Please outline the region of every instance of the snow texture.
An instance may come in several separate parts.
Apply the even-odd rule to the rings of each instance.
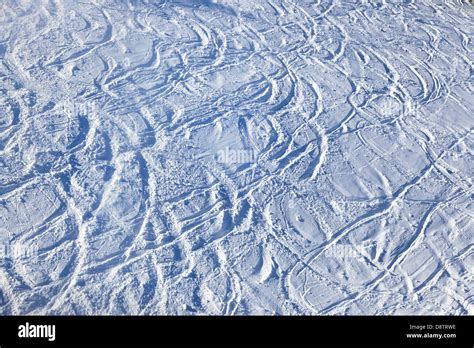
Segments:
[[[222,314],[226,315],[259,314],[474,314],[473,68],[474,5],[468,1],[282,0],[94,0],[4,0],[0,1],[0,293],[0,314]]]

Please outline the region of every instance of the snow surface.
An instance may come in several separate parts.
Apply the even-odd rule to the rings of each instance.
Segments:
[[[0,238],[3,245],[0,260],[0,314],[474,314],[473,111],[474,6],[466,1],[358,1],[208,0],[50,1],[2,0],[0,4]]]

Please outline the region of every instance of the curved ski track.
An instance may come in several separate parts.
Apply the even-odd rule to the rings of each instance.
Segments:
[[[466,1],[318,1],[251,0],[206,1],[164,0],[27,1],[5,0],[0,5],[0,239],[11,249],[0,258],[0,314],[474,314],[473,135],[474,124],[473,71],[474,6]]]

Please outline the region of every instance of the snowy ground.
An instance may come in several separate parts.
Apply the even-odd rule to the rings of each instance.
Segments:
[[[473,115],[474,6],[466,1],[412,1],[148,0],[46,1],[7,0],[0,2],[0,238],[3,246],[0,258],[0,314],[474,314]]]

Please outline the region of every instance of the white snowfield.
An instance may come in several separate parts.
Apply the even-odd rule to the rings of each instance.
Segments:
[[[261,314],[378,314],[474,314],[474,193],[473,188],[474,96],[474,5],[467,1],[285,0],[98,0],[94,1],[2,0],[0,6],[0,314],[222,314],[226,315]]]

